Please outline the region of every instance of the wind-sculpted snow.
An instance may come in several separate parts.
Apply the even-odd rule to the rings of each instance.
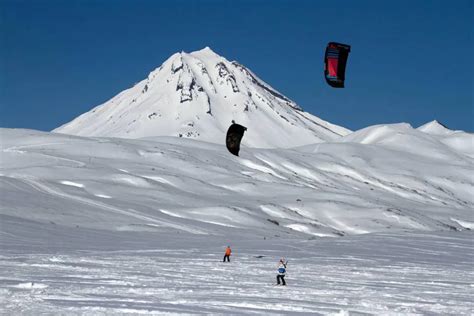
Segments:
[[[246,228],[264,234],[299,233],[320,236],[333,236],[397,230],[464,230],[472,224],[473,194],[473,159],[445,145],[434,136],[403,126],[393,125],[355,133],[344,138],[342,142],[317,144],[289,150],[252,149],[244,148],[241,157],[233,157],[220,145],[176,138],[152,138],[140,140],[105,138],[85,138],[22,130],[2,129],[2,214],[46,222],[53,220],[57,224],[112,229],[141,229],[148,224],[158,225],[159,229],[193,231],[209,234],[219,234],[230,228]],[[410,140],[417,145],[415,149],[409,146]]]
[[[448,157],[456,156],[460,160],[464,154],[469,157],[468,161],[472,161],[474,157],[474,135],[461,131],[452,131],[433,121],[414,130],[410,125],[405,123],[399,124],[371,126],[355,132],[344,137],[339,141],[346,142],[355,142],[365,144],[376,144],[384,147],[388,147],[402,152],[413,153],[417,155],[425,155],[433,158],[448,159]]]
[[[155,136],[176,136],[201,140],[220,144],[224,140],[227,129],[233,120],[247,127],[248,132],[243,140],[243,144],[254,147],[290,147],[337,139],[351,131],[325,121],[304,111],[294,102],[272,88],[249,70],[236,62],[231,62],[206,48],[189,54],[184,52],[174,54],[158,68],[151,72],[148,77],[99,106],[58,128],[54,132],[86,136],[98,136],[132,138]]]
[[[91,138],[25,130],[1,129],[0,212],[0,312],[7,314],[119,314],[123,313],[220,314],[279,314],[364,315],[437,314],[468,315],[472,309],[472,275],[473,181],[473,160],[462,145],[459,150],[442,142],[446,136],[413,129],[403,124],[377,127],[342,138],[340,142],[315,144],[291,149],[254,149],[243,146],[240,157],[233,156],[221,145],[174,137],[161,137],[141,139]],[[281,256],[289,259],[288,288],[274,287],[275,265]],[[221,262],[225,245],[232,245],[234,252],[229,265]],[[469,141],[473,135],[457,132]],[[408,146],[412,140],[417,148]]]

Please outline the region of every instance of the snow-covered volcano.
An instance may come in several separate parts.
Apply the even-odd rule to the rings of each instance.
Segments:
[[[242,144],[253,147],[290,147],[337,139],[351,132],[345,128],[331,124],[302,110],[297,104],[265,83],[247,68],[235,61],[231,62],[213,52],[209,47],[190,53],[183,52],[174,54],[159,67],[151,72],[148,77],[99,106],[56,129],[53,132],[85,136],[103,136],[127,138],[138,138],[152,136],[177,136],[217,143],[223,143],[226,131],[232,120],[249,128]]]

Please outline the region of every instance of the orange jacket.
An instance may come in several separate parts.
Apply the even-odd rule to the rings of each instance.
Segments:
[[[226,248],[225,255],[230,256],[231,252],[231,249],[230,248]]]

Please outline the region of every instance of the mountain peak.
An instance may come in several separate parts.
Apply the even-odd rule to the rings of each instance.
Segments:
[[[453,131],[448,128],[443,124],[436,120],[427,123],[417,128],[419,130],[426,133],[436,135],[445,135],[453,133]]]
[[[211,53],[216,54],[209,46],[205,46],[205,47],[199,50],[197,50],[193,52],[190,53]]]
[[[194,51],[188,54],[199,59],[218,58],[222,58],[222,57],[213,51],[210,47],[207,46],[202,49]]]

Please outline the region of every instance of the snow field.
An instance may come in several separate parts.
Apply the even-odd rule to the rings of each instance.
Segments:
[[[235,237],[234,253],[230,263],[222,263],[224,244],[214,237],[205,237],[200,242],[188,240],[190,246],[183,249],[180,241],[172,242],[169,237],[156,234],[141,237],[145,248],[155,243],[156,248],[142,249],[61,251],[18,253],[10,248],[0,258],[0,281],[4,313],[83,313],[210,314],[253,314],[336,315],[340,313],[351,315],[422,315],[431,314],[454,315],[469,315],[473,308],[472,297],[473,274],[472,269],[472,233],[459,233],[455,235],[430,233],[425,235],[410,234],[402,235],[383,235],[305,240],[279,238],[257,239]],[[277,262],[282,255],[288,260],[287,287],[274,286]],[[162,246],[160,241],[164,236],[167,240]]]
[[[154,227],[211,234],[226,228],[243,228],[320,236],[336,236],[395,230],[467,230],[473,225],[474,187],[472,179],[472,159],[460,152],[454,154],[446,160],[425,155],[413,157],[412,151],[406,152],[377,144],[339,143],[327,143],[286,150],[243,149],[242,157],[231,156],[223,146],[177,138],[160,138],[140,140],[85,138],[29,131],[3,129],[2,134],[2,174],[0,184],[4,193],[2,197],[2,214],[46,222],[53,221],[58,224],[101,228],[129,230]],[[390,128],[404,131],[406,126]],[[440,151],[447,148],[439,142]]]
[[[452,133],[442,133],[435,125],[425,131],[416,131],[403,124],[352,133],[341,141],[287,149],[242,148],[241,157],[232,156],[220,145],[179,138],[161,137],[132,140],[113,138],[90,138],[23,130],[1,129],[0,214],[0,314],[201,314],[398,315],[472,315],[473,273],[472,228],[474,224],[473,163],[469,147],[470,135],[455,148],[442,141]],[[281,256],[289,259],[287,287],[275,287],[276,264]],[[234,252],[231,264],[221,262],[225,245],[232,245]],[[411,137],[416,140],[416,149],[406,145]]]

